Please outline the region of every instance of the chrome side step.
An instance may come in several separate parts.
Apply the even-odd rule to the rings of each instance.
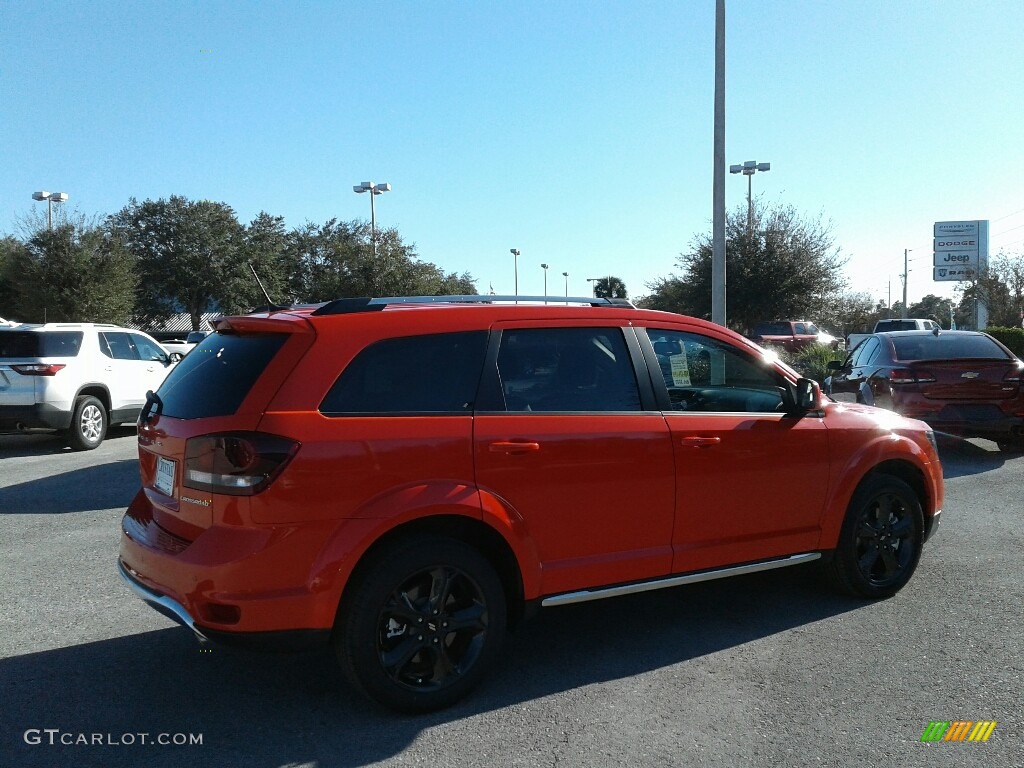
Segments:
[[[764,571],[811,562],[821,557],[820,551],[793,555],[787,558],[765,561],[721,569],[671,577],[624,585],[561,594],[544,598],[540,604],[544,607],[564,605],[644,592],[733,576]]]

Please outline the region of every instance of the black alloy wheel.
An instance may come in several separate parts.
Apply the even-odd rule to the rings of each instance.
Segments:
[[[831,565],[831,576],[842,590],[861,597],[882,598],[893,596],[909,581],[919,561],[923,544],[923,515],[919,501],[913,490],[903,481],[889,475],[876,475],[864,481],[852,498]]]
[[[459,541],[430,536],[410,540],[384,551],[362,574],[336,628],[336,649],[345,674],[358,688],[383,705],[405,711],[428,711],[451,705],[477,684],[496,655],[506,628],[505,592],[493,568],[477,550]]]

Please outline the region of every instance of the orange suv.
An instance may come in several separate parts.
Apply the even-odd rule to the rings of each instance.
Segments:
[[[192,629],[201,639],[278,644],[331,643],[353,685],[387,707],[420,712],[449,705],[471,690],[497,656],[507,627],[534,605],[555,606],[821,560],[840,589],[867,598],[890,597],[906,584],[938,523],[943,499],[942,475],[933,435],[924,423],[862,405],[831,402],[810,382],[737,333],[701,320],[601,299],[571,299],[556,304],[512,296],[356,298],[219,319],[213,332],[174,368],[139,417],[141,487],[122,520],[120,574],[144,601]]]

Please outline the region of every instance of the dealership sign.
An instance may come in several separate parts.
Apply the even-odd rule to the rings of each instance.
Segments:
[[[933,280],[938,281],[958,281],[973,280],[988,263],[988,220],[973,220],[971,221],[958,221],[936,222],[933,229],[934,240],[933,247]]]

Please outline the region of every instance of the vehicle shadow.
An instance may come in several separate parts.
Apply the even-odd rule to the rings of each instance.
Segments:
[[[29,481],[0,488],[0,514],[61,514],[122,507],[126,508],[139,488],[140,482],[137,459],[124,459],[103,464],[85,467]]]
[[[53,433],[40,432],[38,433],[0,433],[0,459],[67,453],[73,453],[63,436]],[[133,438],[137,435],[136,427],[132,425],[121,425],[109,428],[105,441]]]
[[[18,765],[92,764],[101,754],[104,766],[208,766],[241,765],[263,768],[310,763],[320,768],[345,768],[367,765],[402,753],[424,730],[509,708],[522,710],[553,694],[633,676],[705,656],[862,607],[866,603],[825,593],[816,583],[813,566],[802,567],[616,599],[546,610],[510,636],[499,665],[479,690],[449,710],[422,716],[400,716],[370,704],[346,685],[331,653],[267,654],[197,644],[186,629],[173,628],[0,660],[3,697],[2,736]],[[25,744],[24,733],[29,728],[55,728],[74,734],[202,734],[202,746],[123,746],[119,748]]]
[[[1003,452],[989,441],[969,440],[951,435],[937,433],[940,458],[943,469],[943,477],[947,480],[991,471],[1002,467],[1007,460],[1021,455]]]

